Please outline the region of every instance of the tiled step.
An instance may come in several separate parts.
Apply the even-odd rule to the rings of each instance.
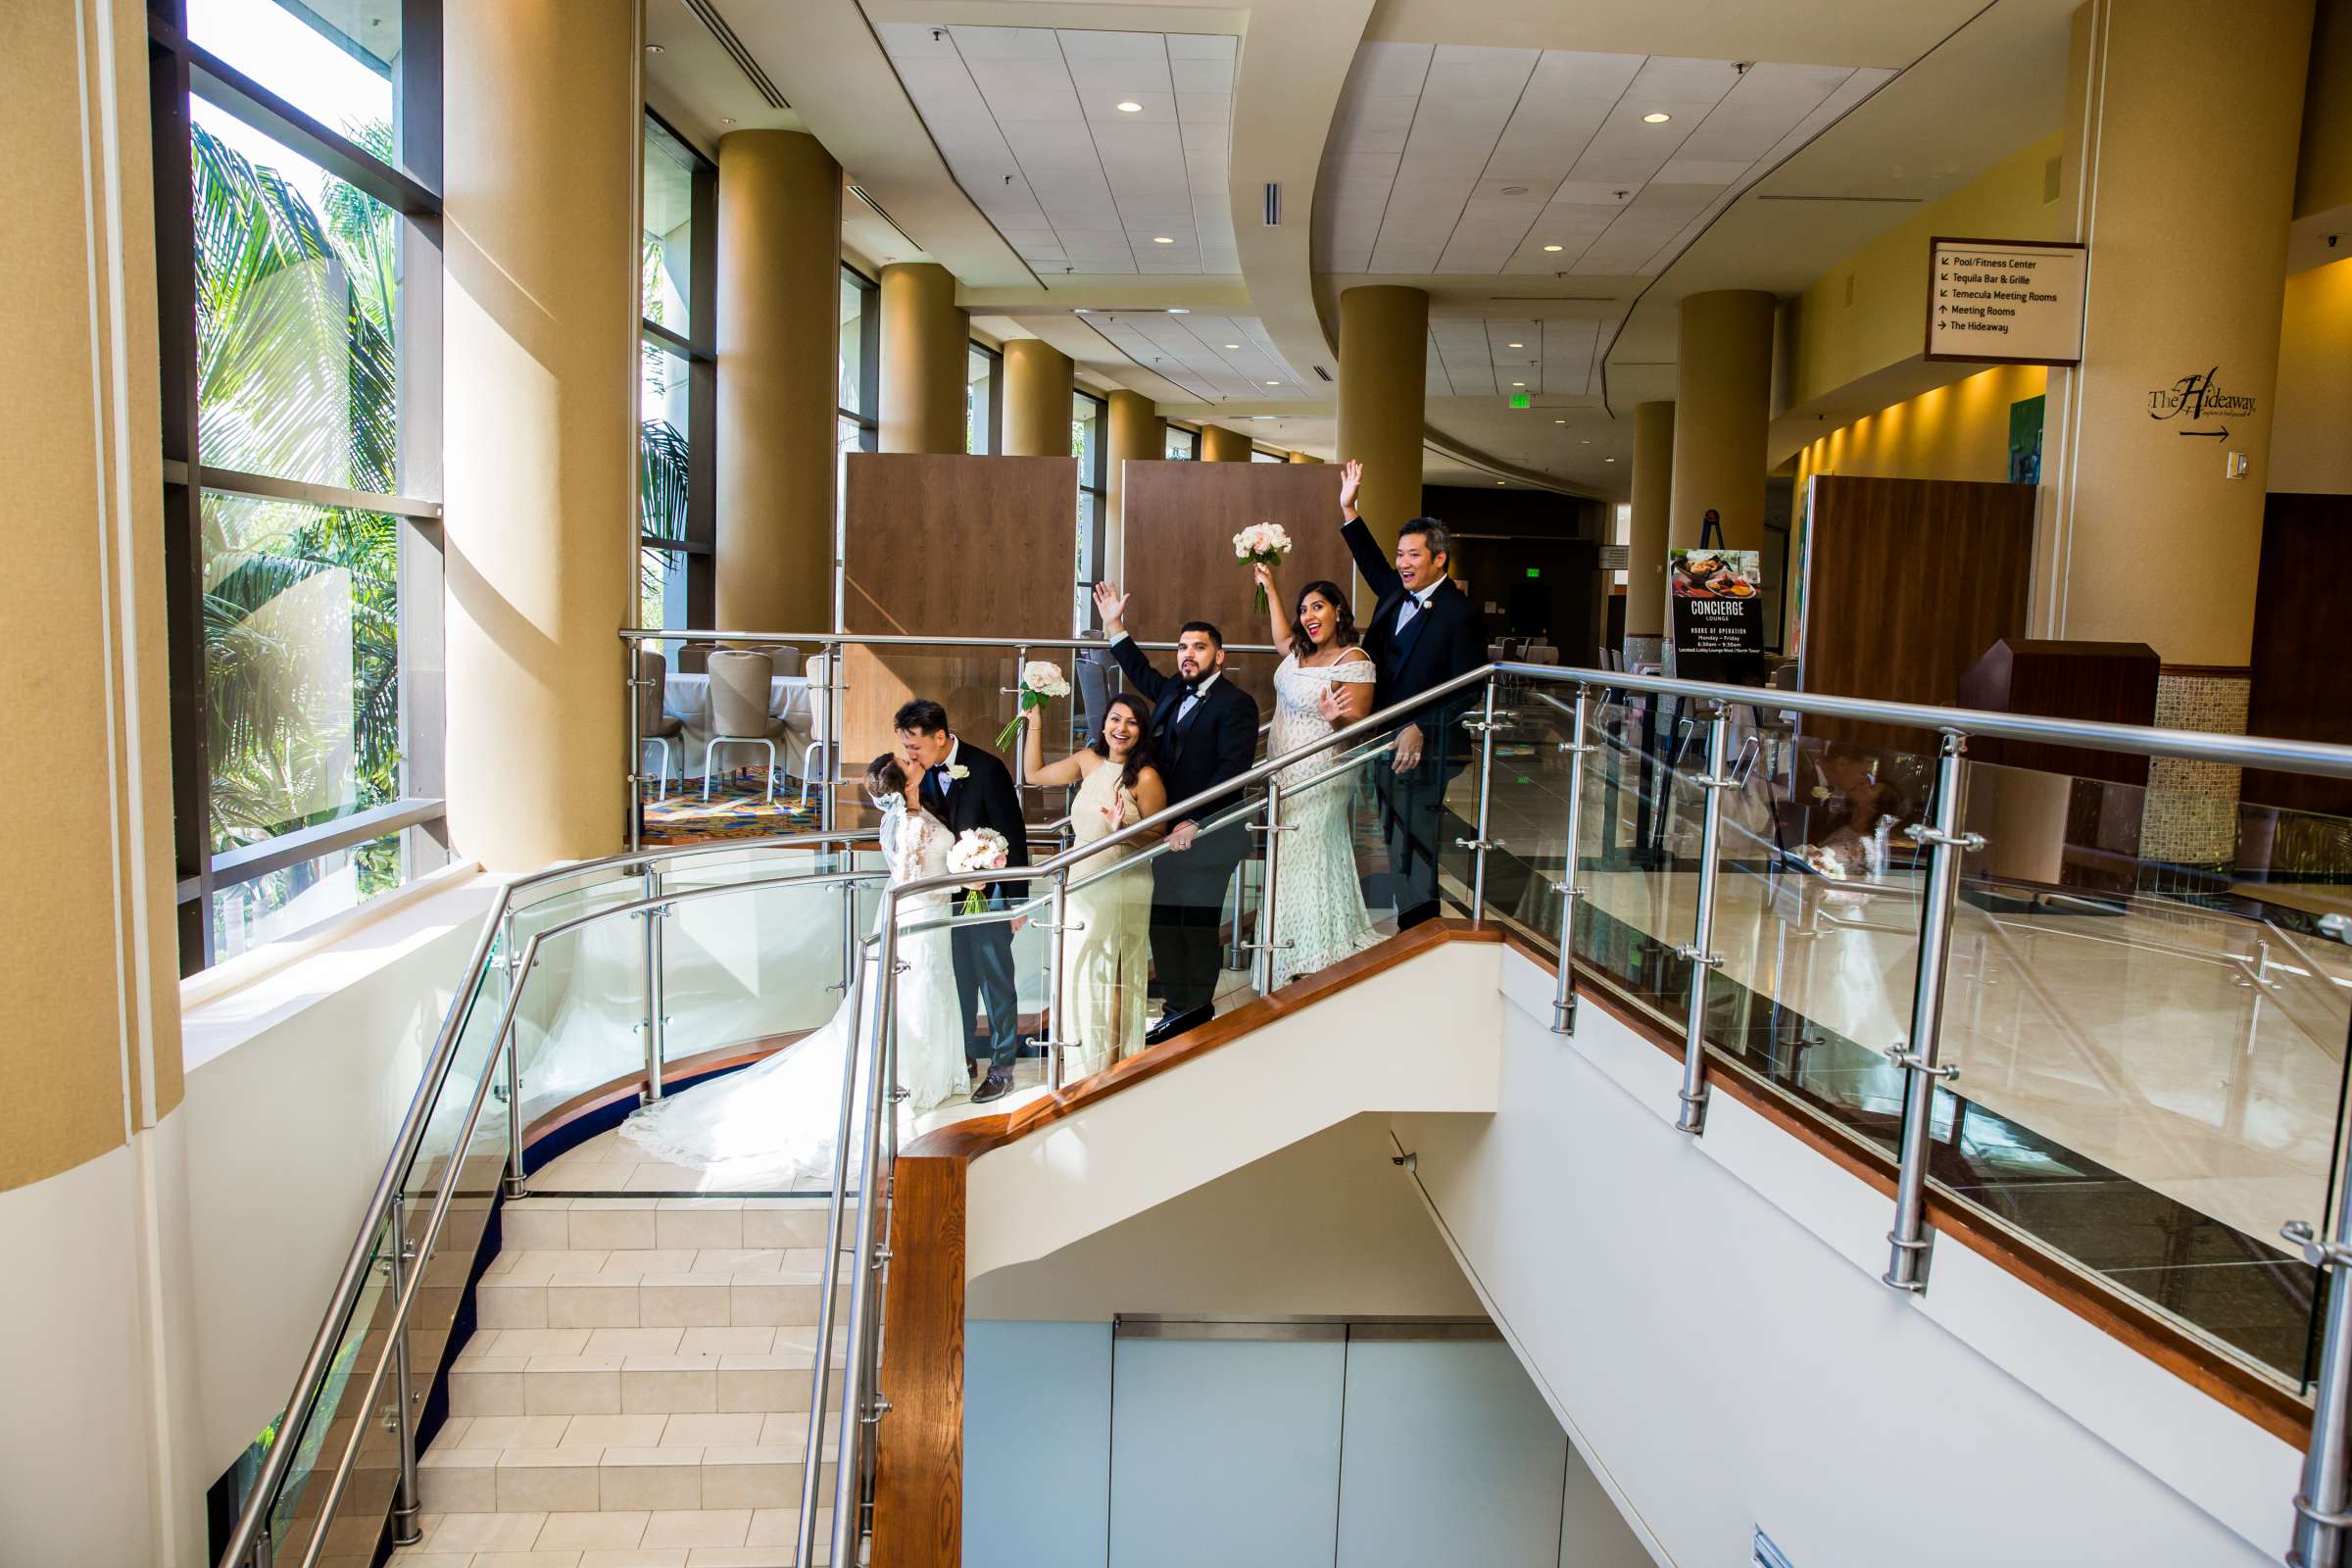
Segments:
[[[804,1477],[806,1413],[643,1414],[457,1418],[447,1423],[419,1463],[421,1506],[430,1513],[609,1512],[798,1507]],[[833,1467],[828,1462],[820,1484],[830,1487]]]
[[[422,1514],[420,1543],[394,1552],[389,1561],[401,1568],[792,1568],[799,1514],[793,1507],[683,1510],[556,1511]],[[829,1561],[830,1507],[818,1510],[815,1560],[820,1565]]]
[[[452,1367],[448,1384],[452,1416],[538,1416],[807,1411],[809,1403],[814,1334],[810,1326],[735,1326],[656,1330],[511,1330],[476,1334]],[[829,1383],[837,1391],[847,1329],[835,1333]]]
[[[475,1288],[476,1324],[481,1330],[752,1326],[775,1327],[813,1323],[817,1316],[822,1252],[805,1250],[684,1249],[617,1251],[504,1251]],[[837,1307],[846,1306],[849,1291],[846,1279],[838,1287]]]
[[[735,1198],[585,1198],[533,1196],[509,1202],[501,1210],[503,1246],[509,1250],[821,1249],[826,1241],[827,1211],[824,1200]],[[853,1236],[857,1209],[854,1203],[845,1209],[844,1240]]]

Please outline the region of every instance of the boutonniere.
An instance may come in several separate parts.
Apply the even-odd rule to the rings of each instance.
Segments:
[[[948,777],[953,781],[960,781],[969,777],[969,768],[962,764],[958,763],[951,765],[948,769]]]

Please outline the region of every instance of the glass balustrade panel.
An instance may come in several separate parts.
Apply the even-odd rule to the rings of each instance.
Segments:
[[[1281,773],[1283,829],[1275,850],[1280,862],[1272,924],[1274,983],[1281,986],[1343,962],[1396,932],[1393,907],[1367,899],[1366,888],[1384,886],[1389,873],[1388,851],[1381,831],[1384,776],[1391,772],[1391,738],[1382,736],[1353,747],[1329,750],[1291,765]]]
[[[318,1526],[334,1471],[341,1462],[355,1428],[365,1428],[358,1467],[338,1508],[329,1547],[345,1537],[367,1533],[370,1544],[392,1495],[382,1483],[387,1466],[397,1480],[398,1449],[387,1428],[393,1395],[388,1371],[373,1406],[366,1404],[366,1388],[389,1346],[388,1327],[392,1311],[390,1225],[378,1226],[350,1313],[338,1327],[319,1389],[308,1407],[287,1413],[270,1432],[270,1445],[292,1444],[292,1455],[266,1522],[277,1561],[299,1561]]]

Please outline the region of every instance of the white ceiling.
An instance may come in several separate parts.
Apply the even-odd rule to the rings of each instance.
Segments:
[[[1537,398],[1582,397],[1597,391],[1598,356],[1604,322],[1596,319],[1489,319],[1446,318],[1431,321],[1426,384],[1429,397],[1505,396],[1524,391]]]
[[[1137,365],[1153,371],[1206,403],[1321,400],[1326,394],[1303,388],[1296,371],[1282,359],[1260,321],[1252,318],[1122,311],[1086,313],[1086,322]]]
[[[1237,273],[1239,267],[1226,193],[1237,38],[1233,36],[997,26],[939,26],[894,21],[876,28],[909,98],[958,184],[1037,274]]]
[[[1658,271],[1742,188],[1893,74],[1879,69],[1758,63],[1741,70],[1732,61],[1480,46],[1372,41],[1358,50],[1326,151],[1316,211],[1316,270],[1348,273],[1563,273],[1638,277]]]

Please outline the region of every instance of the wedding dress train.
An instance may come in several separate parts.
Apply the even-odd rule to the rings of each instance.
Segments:
[[[1283,979],[1318,971],[1379,941],[1363,900],[1353,845],[1353,808],[1360,769],[1300,790],[1298,786],[1335,765],[1343,753],[1333,748],[1281,770],[1286,824],[1293,829],[1282,843],[1275,928],[1277,975]],[[1287,656],[1275,673],[1276,709],[1268,743],[1269,756],[1278,756],[1331,734],[1334,726],[1320,711],[1320,696],[1330,684],[1377,684],[1376,667],[1366,660],[1304,667],[1294,654]]]
[[[735,1178],[756,1173],[781,1190],[830,1184],[847,1068],[854,1047],[851,1008],[847,998],[825,1024],[750,1068],[669,1096],[631,1114],[619,1134],[652,1158]],[[902,1138],[910,1135],[914,1118],[969,1089],[946,928],[906,935],[904,927],[948,913],[952,889],[901,900],[897,1007],[898,1082],[907,1093],[898,1108]],[[882,832],[893,886],[945,873],[951,835],[935,818],[893,803],[886,809]],[[876,997],[875,949],[862,946],[863,994],[869,1007]],[[862,1168],[861,1151],[852,1143],[852,1177]],[[868,1068],[861,1065],[854,1092],[862,1088]],[[853,1119],[853,1140],[861,1137],[862,1120]]]

